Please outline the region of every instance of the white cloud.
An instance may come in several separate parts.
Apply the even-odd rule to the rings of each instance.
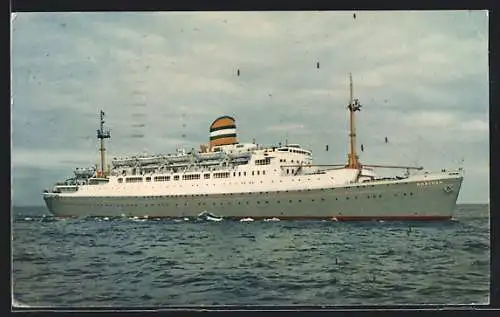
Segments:
[[[409,126],[426,127],[438,127],[445,128],[451,124],[456,123],[456,116],[452,113],[448,112],[434,111],[425,111],[423,112],[417,112],[409,114],[403,118],[405,124]]]
[[[78,151],[56,151],[38,150],[20,149],[13,152],[12,167],[17,168],[29,168],[52,169],[56,168],[63,169],[70,169],[67,171],[71,172],[73,168],[79,167],[92,166],[97,161],[98,155],[97,150],[95,153]]]
[[[489,130],[489,123],[485,121],[477,119],[472,119],[474,120],[467,121],[461,124],[461,129],[465,131],[476,132],[480,132],[487,133]]]

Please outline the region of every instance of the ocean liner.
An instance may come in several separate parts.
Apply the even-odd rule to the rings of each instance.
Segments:
[[[355,114],[362,109],[359,100],[353,98],[352,76],[350,76],[350,100],[347,106],[349,113],[349,148],[346,164],[314,165],[311,151],[297,144],[266,146],[249,143],[240,143],[237,138],[235,119],[229,116],[222,116],[213,121],[209,130],[209,142],[200,146],[199,150],[186,151],[182,147],[172,154],[144,155],[116,158],[106,168],[104,140],[110,137],[110,132],[104,128],[104,112],[100,111],[100,127],[97,131],[97,137],[100,141],[100,167],[78,168],[74,171],[74,176],[44,191],[43,198],[50,212],[59,217],[101,216],[106,217],[170,217],[194,218],[206,212],[228,219],[325,219],[341,221],[354,220],[448,220],[452,218],[464,175],[463,169],[434,172],[424,171],[422,167],[360,164],[356,143]],[[401,169],[402,175],[391,177],[378,177],[374,171],[378,168]]]

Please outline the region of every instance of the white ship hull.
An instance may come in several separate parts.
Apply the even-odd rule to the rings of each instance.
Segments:
[[[258,192],[233,192],[222,194],[160,195],[138,196],[133,195],[119,196],[87,196],[71,194],[44,193],[44,199],[50,212],[56,216],[65,217],[99,216],[106,217],[195,217],[204,211],[226,218],[242,218],[265,219],[271,218],[288,219],[335,219],[340,221],[347,220],[447,220],[452,218],[463,177],[460,173],[442,173],[429,176],[418,176],[396,181],[384,181],[311,189]]]

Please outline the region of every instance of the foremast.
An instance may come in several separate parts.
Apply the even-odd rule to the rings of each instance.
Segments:
[[[357,98],[354,98],[353,93],[353,85],[352,75],[353,74],[349,73],[350,96],[350,100],[347,108],[349,111],[349,144],[350,146],[348,156],[348,162],[344,167],[354,169],[361,170],[364,165],[364,167],[379,168],[385,168],[406,169],[408,174],[410,170],[422,170],[424,167],[405,166],[383,165],[364,164],[362,165],[359,161],[359,157],[356,152],[356,137],[355,114],[356,111],[361,111],[362,106]],[[387,137],[386,140],[387,143]]]
[[[97,137],[100,141],[100,153],[101,165],[101,169],[97,171],[97,176],[100,177],[106,177],[108,173],[106,173],[105,168],[105,152],[104,139],[110,138],[110,133],[109,129],[105,129],[104,126],[105,120],[104,122],[104,117],[105,113],[101,110],[100,111],[100,127],[97,131]]]
[[[353,86],[352,75],[350,72],[349,76],[350,84],[350,100],[348,105],[346,106],[349,111],[349,139],[350,149],[348,155],[348,162],[346,168],[356,169],[360,169],[361,165],[359,162],[359,158],[356,152],[356,140],[355,117],[355,112],[360,111],[361,105],[358,99],[354,99],[353,94]]]

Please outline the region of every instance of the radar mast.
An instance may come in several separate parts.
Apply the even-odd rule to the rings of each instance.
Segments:
[[[105,171],[105,154],[104,139],[110,138],[110,133],[109,129],[105,129],[104,126],[105,120],[104,122],[104,117],[105,113],[101,110],[100,111],[100,127],[97,131],[97,138],[100,139],[100,146],[101,166],[101,170],[97,172],[97,176],[100,177],[106,177],[107,173]]]

